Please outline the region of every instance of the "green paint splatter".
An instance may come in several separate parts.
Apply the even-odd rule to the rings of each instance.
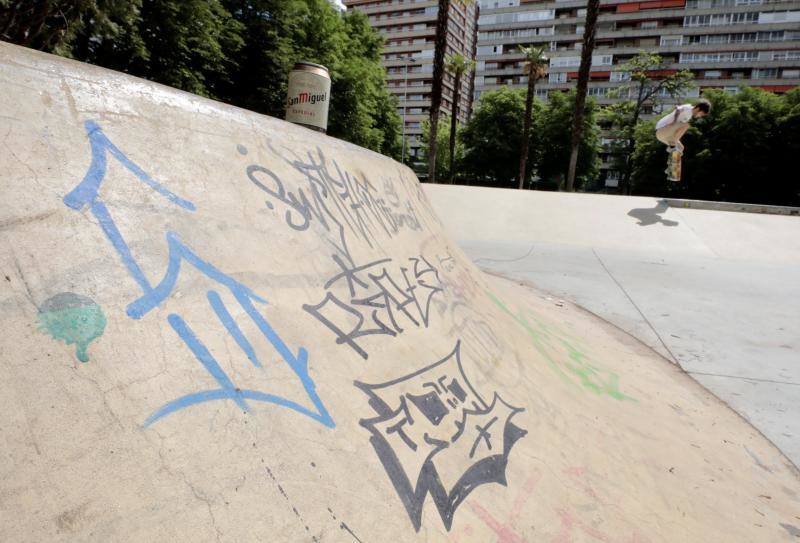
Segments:
[[[88,362],[87,348],[91,342],[103,334],[106,324],[106,319],[100,307],[90,298],[69,292],[64,292],[56,295],[45,301],[39,309],[39,329],[47,333],[56,340],[63,340],[67,345],[75,344],[77,358],[82,362]]]
[[[527,333],[536,349],[545,359],[550,367],[564,380],[573,384],[579,384],[586,389],[598,395],[607,395],[615,399],[637,401],[633,398],[622,393],[619,389],[619,376],[614,372],[589,361],[586,353],[576,345],[575,341],[567,335],[546,325],[530,310],[524,312],[520,310],[516,314],[509,309],[504,302],[487,289],[486,294],[501,310],[513,318]],[[553,356],[553,352],[560,346],[566,349],[569,361]]]

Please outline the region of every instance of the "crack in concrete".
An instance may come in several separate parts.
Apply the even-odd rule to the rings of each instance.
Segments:
[[[623,293],[658,339],[673,361],[678,367],[681,367],[676,357],[669,348],[661,336],[622,285],[611,273],[594,248],[592,248],[592,252],[609,277],[610,277]]]
[[[189,481],[187,476],[183,471],[171,469],[164,455],[164,437],[155,432],[152,435],[156,437],[160,443],[157,449],[157,453],[161,462],[161,468],[172,477],[178,479],[183,482],[195,498],[205,504],[209,513],[212,526],[215,532],[215,538],[217,542],[221,542],[222,533],[219,528],[212,507],[212,499],[207,496],[203,492],[199,490]]]
[[[55,209],[49,211],[32,215],[9,219],[4,221],[0,221],[0,231],[13,228],[17,226],[39,221],[47,218],[57,213],[59,211]]]
[[[530,247],[528,252],[524,256],[508,259],[495,259],[484,257],[476,259],[473,262],[476,264],[481,261],[494,262],[505,262],[507,263],[518,262],[526,258],[531,255],[535,248],[535,244]]]
[[[78,371],[80,368],[74,365],[70,368],[73,370],[75,376],[82,380],[87,381],[95,386],[99,392],[99,394],[106,412],[109,414],[113,421],[118,425],[120,430],[124,430],[125,426],[111,407],[106,396],[106,391],[104,391],[99,382],[85,373],[84,371]]]
[[[789,381],[782,381],[770,379],[758,378],[739,376],[724,374],[719,374],[702,372],[688,371],[687,369],[687,373],[691,375],[699,375],[715,377],[719,377],[735,379],[758,382],[764,382],[785,385],[800,386],[800,383],[793,382]]]

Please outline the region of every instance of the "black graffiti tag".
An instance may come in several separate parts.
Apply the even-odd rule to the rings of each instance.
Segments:
[[[333,259],[341,270],[325,283],[326,294],[322,301],[315,305],[305,303],[302,308],[335,333],[337,344],[346,344],[366,360],[369,356],[366,350],[359,342],[359,338],[372,335],[387,335],[393,337],[403,332],[406,327],[428,327],[433,296],[442,291],[438,277],[438,271],[422,256],[408,259],[409,266],[400,266],[399,272],[390,270],[391,259],[385,258],[362,265],[353,265],[334,254]],[[338,294],[332,291],[336,286]]]
[[[293,172],[299,176],[299,182],[291,186],[270,169],[258,164],[250,164],[246,170],[248,180],[270,197],[264,202],[269,209],[276,209],[275,205],[280,205],[287,225],[294,230],[305,231],[313,223],[334,235],[330,242],[338,255],[352,264],[349,242],[354,238],[373,248],[383,239],[390,239],[403,230],[420,231],[423,227],[416,209],[410,200],[402,200],[390,182],[384,182],[385,197],[367,177],[359,176],[340,167],[336,160],[328,160],[322,150],[318,148],[315,153],[308,152],[304,158],[289,159],[274,149],[291,167]]]
[[[361,420],[360,424],[371,432],[370,441],[405,508],[415,530],[420,531],[422,510],[426,498],[429,493],[446,528],[450,530],[455,512],[468,495],[480,485],[491,483],[506,485],[506,468],[511,448],[528,433],[510,420],[525,409],[510,406],[495,392],[490,403],[483,400],[466,377],[461,361],[459,340],[451,353],[441,360],[408,375],[384,383],[370,384],[356,381],[354,385],[366,393],[377,416]]]

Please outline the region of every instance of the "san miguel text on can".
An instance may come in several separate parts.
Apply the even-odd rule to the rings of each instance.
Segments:
[[[285,120],[302,125],[325,133],[327,128],[331,81],[326,67],[308,62],[297,62],[290,73],[288,80],[288,93],[286,115]]]

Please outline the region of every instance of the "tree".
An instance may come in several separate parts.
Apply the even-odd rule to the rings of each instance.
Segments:
[[[51,53],[70,57],[72,44],[76,37],[86,30],[87,26],[91,26],[97,34],[113,38],[127,27],[133,25],[138,16],[141,0],[0,0],[0,39],[16,44]]]
[[[535,85],[537,80],[545,75],[548,59],[544,52],[544,47],[529,47],[521,47],[520,50],[525,57],[525,62],[524,71],[528,78],[528,82],[523,125],[523,134],[521,139],[519,173],[519,190],[523,189],[526,176],[531,124],[532,120],[531,117],[532,109],[535,93]]]
[[[129,69],[135,73],[143,73],[150,79],[203,96],[215,98],[219,96],[218,87],[222,81],[227,81],[236,64],[235,58],[244,44],[241,34],[242,25],[232,17],[219,0],[142,0],[142,5],[139,32],[147,51],[146,58],[135,59]]]
[[[241,36],[242,26],[232,16],[220,0],[138,0],[126,3],[109,0],[94,0],[90,3],[79,0],[77,5],[96,4],[93,9],[85,8],[73,27],[53,52],[149,79],[200,95],[215,98],[220,97],[219,86],[228,79],[236,66],[236,58],[244,43]]]
[[[448,134],[445,130],[437,132],[439,155],[439,159],[436,164],[436,171],[437,179],[447,179],[449,174],[447,164],[452,164],[451,169],[458,170],[461,166],[463,162],[463,146],[460,142],[456,141],[456,145],[451,149],[448,144]],[[422,123],[422,132],[421,139],[422,145],[419,159],[423,162],[428,161],[427,151],[430,147],[430,124],[427,120]],[[449,121],[447,113],[442,113],[440,119],[441,122],[446,124]],[[461,135],[463,131],[459,130],[457,135]]]
[[[616,95],[634,95],[635,99],[625,105],[619,105],[609,108],[612,129],[616,132],[616,138],[625,141],[624,154],[622,158],[623,174],[620,189],[625,194],[630,194],[631,190],[630,183],[632,171],[632,162],[631,157],[634,151],[636,128],[641,114],[646,106],[653,108],[661,104],[666,96],[676,99],[692,86],[693,75],[690,70],[682,70],[675,72],[666,70],[662,58],[657,54],[643,51],[622,67],[622,70],[630,75],[629,82],[617,89]]]
[[[296,60],[306,60],[322,64],[329,68],[332,82],[329,134],[395,157],[399,157],[400,120],[396,111],[397,103],[386,87],[386,73],[380,62],[384,39],[370,26],[366,15],[355,10],[341,16],[326,0],[0,0],[0,29],[3,39],[107,67],[277,117],[284,117],[288,74]]]
[[[397,113],[397,100],[387,91],[385,70],[380,62],[384,40],[370,25],[367,16],[354,9],[341,16],[326,0],[226,0],[231,13],[244,25],[246,38],[242,58],[225,95],[231,103],[280,118],[284,116],[289,71],[295,62],[303,60],[322,64],[329,69],[331,80],[331,100],[329,114],[328,134],[397,158],[400,154],[400,119]]]
[[[638,123],[635,134],[636,143],[633,158],[632,190],[635,194],[665,196],[671,195],[685,198],[796,206],[800,204],[800,178],[793,174],[800,147],[800,89],[779,96],[760,89],[742,88],[736,95],[730,95],[718,90],[705,91],[704,96],[712,102],[711,112],[707,117],[693,121],[692,126],[683,138],[686,148],[683,160],[683,176],[680,183],[667,182],[663,172],[666,159],[663,145],[656,140],[654,130],[655,120]]]
[[[511,188],[518,188],[518,160],[522,137],[526,95],[522,89],[502,88],[482,95],[473,114],[461,131],[460,138],[463,145],[463,170],[472,182],[483,185]],[[558,188],[565,176],[570,153],[571,121],[575,100],[575,90],[567,92],[552,92],[547,103],[538,100],[533,102],[533,122],[528,141],[529,151],[526,178],[535,172],[539,179],[534,183],[537,188]],[[594,100],[588,100],[586,106],[577,172],[578,185],[586,185],[597,176],[599,169],[598,151],[599,145],[599,129],[595,121],[596,106]]]
[[[522,132],[522,120],[525,109],[525,97],[521,90],[514,90],[505,88],[484,93],[476,105],[472,115],[462,129],[461,137],[464,147],[463,171],[476,184],[513,188],[518,172],[517,168]],[[540,109],[542,104],[536,103],[533,108]]]
[[[428,182],[436,183],[436,173],[438,120],[441,103],[445,64],[445,56],[447,41],[450,7],[451,3],[463,6],[469,5],[472,0],[438,0],[438,7],[436,31],[434,58],[433,78],[431,96],[431,104],[429,112],[429,119],[431,135],[428,152]]]
[[[401,119],[397,112],[398,103],[396,98],[389,93],[386,83],[386,72],[381,63],[382,58],[383,38],[371,28],[367,16],[355,9],[342,16],[335,12],[330,6],[326,6],[328,13],[340,28],[331,32],[329,40],[323,40],[305,54],[305,58],[329,66],[332,82],[330,112],[328,134],[400,159],[400,145]],[[308,34],[315,33],[316,22],[308,26]],[[317,0],[326,5],[328,0]]]
[[[587,0],[587,9],[581,54],[581,60],[578,75],[577,90],[572,128],[571,148],[566,185],[566,191],[574,190],[574,186],[582,126],[583,128],[584,107],[587,91],[593,52],[595,43],[596,25],[599,12],[600,0]]]
[[[305,28],[302,22],[308,12],[308,7],[303,0],[225,0],[225,5],[235,19],[243,25],[242,36],[244,44],[238,55],[238,64],[231,75],[231,81],[222,92],[222,99],[228,102],[250,110],[277,117],[283,117],[286,103],[288,74],[298,57],[298,41],[304,38]]]
[[[569,173],[568,168],[570,158],[572,154],[572,137],[574,132],[570,122],[573,118],[577,100],[577,91],[573,89],[567,92],[551,92],[547,105],[538,115],[535,127],[536,136],[533,147],[537,152],[537,171],[540,179],[537,183],[538,188],[557,190]],[[577,158],[575,165],[575,181],[574,188],[587,189],[599,173],[599,128],[596,122],[597,105],[594,99],[590,98],[585,102]]]
[[[457,119],[459,114],[460,88],[461,80],[464,74],[471,72],[475,66],[475,61],[467,60],[462,54],[456,54],[451,56],[447,64],[446,68],[454,77],[454,87],[453,106],[452,110],[449,143],[449,166],[448,171],[450,184],[454,183],[455,174],[455,170],[454,166],[455,162],[456,130]]]

